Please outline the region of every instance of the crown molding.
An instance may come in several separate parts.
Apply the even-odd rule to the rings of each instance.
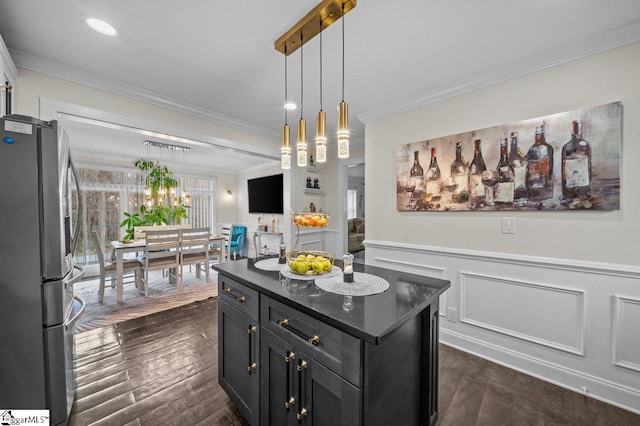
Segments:
[[[223,125],[252,133],[272,139],[279,140],[280,135],[277,131],[203,108],[169,97],[131,85],[97,74],[86,72],[60,63],[55,61],[16,50],[10,48],[10,52],[18,66],[37,72],[99,89],[138,100]]]
[[[615,48],[640,41],[640,20],[632,24],[545,52],[541,54],[528,57],[507,66],[492,69],[450,85],[443,86],[434,90],[395,103],[380,109],[357,115],[357,118],[365,124],[399,114],[478,89],[558,65],[566,63]]]
[[[13,61],[8,49],[1,36],[0,37],[0,56],[1,62],[6,65],[6,70],[8,73],[14,85],[18,77],[18,72]]]

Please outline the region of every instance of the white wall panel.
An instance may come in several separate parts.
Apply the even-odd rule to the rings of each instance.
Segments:
[[[368,264],[450,280],[451,286],[440,299],[440,342],[447,344],[594,398],[640,413],[640,270],[638,266],[516,255],[505,253],[456,249],[367,239],[365,254]]]
[[[584,306],[584,292],[560,287],[507,279],[501,277],[461,272],[460,285],[460,320],[465,323],[576,354],[583,355]]]
[[[616,365],[640,372],[640,299],[620,296],[615,295],[614,298],[615,303],[614,318],[614,361]]]

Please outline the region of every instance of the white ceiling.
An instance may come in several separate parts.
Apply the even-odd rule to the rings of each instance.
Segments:
[[[0,33],[17,65],[145,100],[273,138],[275,157],[284,116],[284,56],[274,49],[274,41],[316,5],[320,0],[250,0],[177,2],[164,0],[1,0],[0,5]],[[460,93],[600,51],[640,40],[640,2],[636,0],[483,0],[399,0],[395,1],[361,0],[345,19],[346,71],[344,96],[350,107],[350,127],[356,144],[364,141],[364,122],[381,118]],[[341,100],[341,22],[323,31],[324,104],[330,129],[335,129],[337,103]],[[319,53],[317,37],[304,46],[304,113],[311,136],[319,103]],[[300,56],[298,51],[289,57],[289,98],[300,103]],[[102,18],[113,24],[121,34],[112,39],[91,31],[83,21],[86,14]],[[213,157],[208,163],[211,168],[228,166],[234,153],[218,162],[219,151],[202,151]],[[89,127],[78,130],[109,138],[106,129],[93,133]],[[301,109],[289,114],[289,124],[295,124]]]

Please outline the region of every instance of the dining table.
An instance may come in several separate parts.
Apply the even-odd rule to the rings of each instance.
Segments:
[[[138,240],[120,241],[111,241],[111,246],[115,255],[116,271],[116,288],[117,292],[116,299],[117,303],[123,303],[124,259],[125,253],[138,252],[145,252],[146,240],[144,239],[136,239]],[[226,237],[222,235],[212,235],[210,237],[210,244],[218,244],[220,248],[219,259],[220,263],[225,262],[228,257],[228,248],[225,244]]]

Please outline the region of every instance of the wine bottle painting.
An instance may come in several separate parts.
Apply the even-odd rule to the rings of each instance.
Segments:
[[[523,210],[562,211],[589,210],[610,211],[620,209],[620,176],[623,106],[620,101],[591,108],[560,113],[423,141],[399,145],[396,151],[396,205],[398,211],[460,211]]]

